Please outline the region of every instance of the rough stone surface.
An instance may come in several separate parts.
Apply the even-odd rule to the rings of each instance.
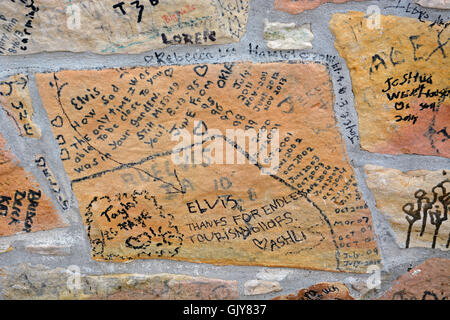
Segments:
[[[26,262],[34,264],[43,264],[52,269],[77,265],[84,274],[150,274],[171,273],[214,278],[236,280],[239,285],[240,299],[249,300],[256,297],[244,295],[244,282],[254,279],[279,281],[283,289],[280,293],[268,296],[256,296],[266,299],[276,295],[286,295],[320,282],[341,282],[346,284],[355,296],[348,280],[350,276],[365,284],[370,274],[320,271],[292,268],[280,268],[253,266],[220,266],[204,263],[166,260],[137,260],[130,263],[99,262],[91,259],[91,248],[81,216],[78,202],[71,188],[71,182],[60,158],[59,140],[54,138],[46,111],[43,106],[36,84],[35,73],[51,73],[63,70],[73,70],[159,66],[223,63],[243,61],[255,63],[290,62],[319,62],[328,67],[333,84],[334,99],[333,103],[336,124],[345,142],[348,160],[354,169],[358,187],[372,214],[373,224],[383,261],[381,272],[382,280],[380,288],[367,293],[368,298],[376,298],[392,287],[393,281],[413,267],[432,257],[448,258],[449,251],[426,248],[403,249],[398,246],[388,220],[376,207],[375,199],[367,186],[363,167],[367,164],[374,164],[404,172],[417,170],[438,171],[448,168],[448,158],[410,154],[395,155],[366,152],[360,149],[358,122],[349,67],[333,45],[334,38],[328,26],[333,14],[354,11],[367,12],[369,6],[378,6],[383,14],[442,24],[448,15],[447,11],[422,7],[409,0],[385,0],[357,2],[351,1],[339,4],[327,3],[297,15],[274,10],[273,1],[252,0],[245,34],[240,41],[225,45],[200,46],[180,45],[145,52],[141,54],[122,54],[100,55],[88,53],[58,52],[39,53],[28,55],[0,56],[0,81],[7,81],[12,75],[23,74],[29,77],[29,88],[34,110],[33,121],[42,133],[41,139],[20,138],[14,124],[0,107],[0,132],[7,140],[12,152],[18,157],[26,171],[33,173],[37,181],[51,199],[62,216],[69,226],[30,234],[26,233],[0,238],[0,244],[11,244],[15,250],[0,255],[0,269]],[[263,34],[264,21],[269,20],[301,25],[310,23],[314,34],[313,49],[303,50],[268,50]],[[67,244],[73,246],[72,256],[45,256],[26,252],[23,247],[37,243]],[[36,155],[44,155],[47,167],[53,172],[58,184],[67,196],[70,207],[66,210],[61,206],[43,170],[36,162]],[[342,264],[353,263],[350,255],[342,254]],[[148,166],[149,172],[164,172],[165,168]],[[355,223],[353,219],[346,219],[346,213],[339,213],[345,223]],[[442,47],[448,56],[449,42]],[[0,29],[3,30],[5,22],[0,17]],[[236,189],[230,188],[221,194],[228,194]],[[0,36],[0,47],[4,46],[5,40]],[[0,285],[0,300],[5,289]],[[126,0],[125,10],[132,0]],[[137,11],[133,8],[129,12],[135,15]],[[2,0],[1,5],[11,0]],[[441,54],[440,49],[434,54]]]
[[[450,145],[448,126],[450,122],[449,81],[448,64],[446,51],[450,29],[446,20],[441,23],[421,22],[412,18],[378,15],[379,21],[371,17],[366,17],[364,12],[352,12],[343,14],[334,14],[329,26],[336,38],[335,46],[350,68],[353,90],[356,99],[355,106],[358,113],[361,147],[367,151],[388,154],[417,154],[450,157]]]
[[[450,9],[450,0],[415,0],[415,4],[416,3],[424,7],[432,8],[445,9]]]
[[[352,289],[356,290],[361,296],[363,296],[372,289],[369,289],[366,282],[364,281],[355,281],[351,283],[351,285]]]
[[[450,296],[450,279],[449,275],[450,259],[433,258],[428,260],[412,269],[407,273],[398,278],[394,283],[393,287],[378,299],[383,300],[448,300]]]
[[[271,293],[278,292],[282,290],[279,283],[275,281],[253,280],[248,280],[244,285],[244,294],[247,295],[261,295]]]
[[[395,233],[399,246],[408,248],[415,247],[422,247],[448,250],[450,243],[450,224],[448,218],[448,214],[450,203],[450,169],[437,171],[429,171],[423,170],[403,172],[393,169],[385,168],[378,166],[366,165],[365,169],[367,176],[367,183],[375,198],[378,208],[386,217]]]
[[[175,44],[213,45],[239,41],[244,34],[249,10],[249,0],[230,0],[210,1],[198,0],[190,1],[182,0],[160,1],[155,5],[143,2],[138,6],[133,3],[110,0],[98,0],[94,1],[78,0],[68,1],[58,0],[20,1],[4,0],[1,5],[2,15],[7,21],[8,28],[4,28],[0,33],[0,39],[4,39],[0,54],[8,55],[33,53],[47,51],[89,51],[101,54],[124,53],[138,53]],[[115,6],[121,2],[123,6]]]
[[[312,49],[312,44],[311,42],[314,38],[311,28],[310,24],[306,24],[298,26],[294,23],[269,22],[268,20],[265,20],[264,33],[264,37],[267,41],[267,46],[272,49],[276,50],[305,49]]]
[[[35,164],[41,171],[46,178],[46,182],[50,189],[57,199],[58,202],[62,209],[65,210],[69,209],[70,205],[69,197],[67,196],[65,191],[62,188],[56,177],[55,173],[53,171],[49,166],[45,156],[41,154],[37,154],[35,158]]]
[[[319,283],[314,285],[313,285],[308,288],[300,290],[297,294],[293,294],[281,296],[271,299],[274,300],[355,300],[350,294],[348,288],[344,284],[340,283]]]
[[[274,6],[275,10],[278,10],[290,13],[291,14],[297,14],[305,11],[314,9],[321,5],[325,3],[343,3],[352,0],[274,0]],[[354,0],[357,1],[366,1],[364,0]]]
[[[221,300],[236,299],[238,295],[237,282],[181,275],[167,274],[148,275],[136,274],[130,274],[90,275],[78,274],[71,269],[50,269],[40,265],[21,265],[1,270],[2,284],[5,289],[4,298],[18,300],[117,300]]]

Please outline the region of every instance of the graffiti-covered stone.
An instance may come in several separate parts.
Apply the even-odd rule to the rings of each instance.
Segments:
[[[433,258],[427,260],[423,263],[410,270],[409,272],[399,277],[394,283],[393,287],[387,291],[384,295],[379,298],[381,300],[448,300],[450,296],[450,283],[448,270],[450,266],[450,259],[438,258]]]
[[[420,170],[403,172],[399,170],[370,165],[365,166],[368,186],[375,198],[377,207],[388,220],[395,234],[399,246],[404,248],[421,247],[445,250],[449,250],[450,240],[450,223],[448,219],[450,200],[450,169],[435,171]]]
[[[318,7],[323,4],[328,3],[345,3],[351,0],[274,0],[274,9],[277,10],[287,12],[291,14],[297,14],[303,12],[307,10],[312,10]],[[354,0],[357,1],[366,1],[364,0]]]
[[[448,22],[436,23],[427,21],[423,22],[413,18],[379,15],[375,18],[362,12],[334,14],[329,25],[336,39],[335,45],[341,56],[346,59],[352,79],[352,85],[355,96],[355,106],[358,114],[361,148],[371,152],[390,154],[408,154],[431,155],[450,158],[450,145],[448,124],[450,120],[449,87],[448,89],[449,78],[447,56],[449,31]]]
[[[40,129],[34,124],[33,119],[34,111],[29,89],[29,78],[27,75],[20,74],[9,77],[6,81],[0,81],[0,105],[12,122],[18,131],[19,135],[30,138],[35,138],[39,139],[41,136]]]
[[[67,226],[64,222],[51,201],[40,188],[35,178],[20,165],[17,158],[12,154],[6,140],[0,134],[0,237],[9,236],[18,233],[27,233],[64,227]]]
[[[236,299],[238,297],[237,282],[199,277],[194,277],[182,275],[166,274],[147,275],[141,274],[128,274],[86,275],[81,273],[78,267],[72,266],[67,269],[59,268],[53,269],[40,265],[20,265],[6,268],[1,271],[4,290],[4,298],[9,299],[20,300],[24,299],[29,300],[129,300],[218,300]]]
[[[250,5],[248,0],[194,1],[177,0],[167,1],[134,1],[102,0],[91,1],[81,0],[64,1],[60,0],[19,1],[5,0],[0,3],[0,10],[5,26],[0,33],[0,55],[20,55],[41,52],[67,51],[78,52],[88,51],[100,54],[129,53],[139,53],[172,45],[215,45],[240,41],[245,32]]]
[[[62,163],[71,181],[92,248],[92,256],[95,260],[121,262],[136,259],[169,259],[216,264],[253,265],[364,272],[368,265],[381,263],[373,231],[371,214],[359,191],[353,169],[348,162],[343,142],[334,117],[332,84],[326,65],[312,63],[234,63],[93,70],[68,70],[55,73],[36,74],[37,83],[54,135],[58,139]],[[354,224],[344,224],[350,218],[355,220]]]

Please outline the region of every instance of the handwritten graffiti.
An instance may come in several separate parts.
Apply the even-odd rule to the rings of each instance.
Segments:
[[[158,204],[157,199],[146,191],[135,191],[131,193],[120,193],[113,195],[106,195],[102,197],[94,197],[87,208],[84,216],[88,229],[88,235],[92,243],[94,257],[101,257],[107,260],[128,260],[135,252],[138,257],[143,256],[172,257],[178,254],[183,242],[184,235],[179,232],[178,226],[173,223],[175,217],[170,213],[165,212],[162,206]],[[111,245],[114,241],[120,243],[120,254],[111,250]]]
[[[406,217],[405,217],[409,224],[405,248],[409,247],[412,230],[413,226],[417,221],[421,220],[422,224],[419,236],[423,236],[427,226],[427,222],[429,217],[431,225],[434,225],[434,231],[432,243],[432,248],[435,248],[438,235],[439,235],[439,230],[443,222],[448,220],[448,213],[450,205],[450,180],[446,179],[432,188],[432,195],[421,189],[417,190],[414,195],[417,203],[406,203],[402,209],[405,214],[406,212]],[[450,244],[450,233],[446,245],[447,249]]]
[[[393,294],[392,300],[445,300],[448,298],[444,295],[440,296],[442,295],[437,294],[432,291],[425,290],[423,293],[422,297],[416,295],[412,293],[408,292],[404,289],[401,289],[403,290],[398,291]]]

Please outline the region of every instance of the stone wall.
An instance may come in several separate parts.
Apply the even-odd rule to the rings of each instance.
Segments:
[[[40,10],[33,13],[32,1],[3,1],[0,5],[0,34],[11,37],[0,41],[2,51],[11,44],[15,49],[0,53],[0,166],[0,268],[1,272],[0,297],[6,299],[270,299],[277,297],[290,299],[345,298],[366,299],[448,299],[449,220],[445,220],[450,204],[448,127],[450,120],[448,97],[448,2],[403,1],[321,1],[302,13],[292,2],[261,0],[226,2],[231,7],[219,7],[223,1],[194,1],[178,10],[163,2],[153,5],[146,2],[142,15],[126,1],[123,11],[106,6],[90,10],[81,4],[81,28],[76,29],[76,10],[66,4],[49,9],[43,1],[34,1]],[[231,84],[248,70],[253,74],[278,73],[287,79],[280,98],[275,96],[275,106],[255,116],[255,122],[264,123],[266,115],[314,146],[326,166],[344,168],[339,186],[343,190],[334,202],[308,190],[280,184],[281,175],[264,176],[250,167],[216,166],[187,173],[170,169],[165,174],[128,164],[152,153],[136,143],[126,149],[117,146],[101,152],[82,135],[70,135],[59,122],[58,103],[72,106],[66,117],[76,117],[78,111],[103,110],[94,87],[108,100],[110,94],[127,95],[128,82],[134,76],[153,85],[152,76],[166,77],[160,88],[176,82],[187,88],[192,80],[216,82],[218,87],[229,85],[224,90],[211,89],[209,94],[236,114],[246,106],[233,105]],[[204,221],[194,200],[206,198],[213,201],[221,191],[193,191],[184,178],[196,185],[233,176],[230,167],[236,168],[238,177],[228,192],[240,196],[250,190],[241,210],[233,211],[227,208],[205,213],[204,218],[231,220],[234,212],[242,213],[253,207],[251,189],[259,196],[254,204],[290,194],[298,194],[287,207],[298,220],[295,229],[267,230],[264,239],[257,235],[234,242],[221,233],[216,242],[201,244],[180,229],[170,239],[160,230],[162,250],[154,242],[141,240],[147,225],[138,233],[122,229],[100,244],[94,238],[108,233],[110,225],[102,222],[96,212],[106,199],[116,210],[131,208],[120,203],[119,196],[162,219],[161,225],[172,231],[174,220],[192,232],[192,224]],[[77,152],[85,149],[115,166],[103,166],[104,171],[124,165],[134,180],[143,173],[149,186],[114,173],[85,183],[75,171]],[[12,29],[28,24],[30,40],[14,46]],[[147,16],[152,9],[162,17],[161,24],[193,31],[187,36],[159,24]],[[15,6],[24,6],[27,14],[16,21],[7,16]],[[265,240],[282,235],[291,238],[260,250]],[[15,204],[20,207],[28,200],[20,221],[12,222]],[[178,26],[190,14],[200,25]],[[403,98],[388,97],[393,90],[409,90]],[[218,119],[209,119],[210,127],[226,130]],[[173,197],[157,184],[164,183],[175,190]],[[292,240],[300,251],[285,251]],[[195,108],[184,100],[180,104],[181,110]],[[209,17],[207,32],[201,23],[203,16]],[[111,38],[98,30],[108,25]],[[165,165],[155,157],[147,164]],[[135,46],[128,41],[138,33]],[[189,98],[203,97],[199,91]],[[138,129],[129,124],[133,136]],[[323,217],[310,213],[317,209]],[[85,97],[72,101],[70,97]]]

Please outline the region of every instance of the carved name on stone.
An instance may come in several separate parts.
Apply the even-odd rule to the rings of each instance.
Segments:
[[[394,169],[385,168],[377,166],[367,165],[365,168],[368,186],[375,198],[377,207],[388,220],[395,233],[398,244],[404,248],[417,247],[436,248],[448,251],[450,242],[450,224],[448,217],[450,202],[450,170],[431,171],[421,170],[404,172]]]
[[[41,189],[32,175],[19,166],[18,161],[10,151],[6,141],[0,134],[0,236],[7,236],[19,233],[26,232],[26,233],[52,229],[66,226],[54,206]]]
[[[20,136],[39,139],[41,135],[39,128],[32,122],[34,111],[29,90],[29,78],[25,75],[20,74],[12,76],[7,81],[0,81],[0,105],[14,124],[16,127]]]

